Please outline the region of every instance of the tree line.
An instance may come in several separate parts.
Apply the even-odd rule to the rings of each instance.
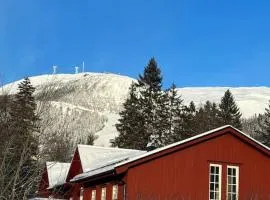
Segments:
[[[112,145],[118,147],[145,150],[150,150],[164,146],[190,137],[224,125],[231,125],[238,129],[243,130],[242,119],[242,115],[238,106],[235,101],[234,97],[230,90],[226,91],[218,104],[209,100],[197,108],[192,101],[188,106],[184,105],[182,97],[179,94],[174,83],[169,89],[164,89],[162,84],[163,79],[161,70],[154,58],[151,58],[144,70],[139,76],[137,81],[132,83],[127,100],[123,104],[124,109],[120,113],[119,123],[115,125],[120,135],[111,141]],[[269,145],[270,131],[270,110],[266,109],[265,121],[259,123],[257,133],[264,136],[259,138],[264,144]]]

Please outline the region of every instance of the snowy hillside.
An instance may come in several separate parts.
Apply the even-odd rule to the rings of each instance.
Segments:
[[[59,130],[64,130],[66,137],[72,138],[73,142],[85,142],[89,133],[95,133],[98,137],[94,144],[101,146],[109,146],[109,140],[116,136],[117,132],[114,126],[119,117],[118,113],[122,108],[122,104],[126,98],[128,93],[128,89],[131,83],[134,79],[126,76],[122,76],[114,74],[94,73],[82,73],[80,74],[68,74],[46,75],[31,77],[30,80],[36,89],[35,96],[39,103],[39,107],[38,111],[42,117],[42,128],[49,134],[58,134]],[[248,117],[258,113],[262,113],[270,100],[270,87],[240,87],[238,88],[230,88],[242,112],[244,117]],[[187,105],[192,100],[198,105],[208,100],[219,102],[224,93],[229,88],[221,87],[192,87],[188,88],[178,88],[179,92]],[[10,94],[14,94],[17,89],[17,85],[21,80],[4,86],[4,91]]]
[[[227,87],[187,87],[185,88],[179,88],[178,90],[185,102],[187,103],[191,101],[194,101],[196,105],[200,105],[206,101],[209,100],[216,102],[220,102],[220,100],[226,90],[230,89],[235,98],[236,101],[244,117],[250,117],[256,113],[264,113],[265,109],[268,105],[270,98],[270,87],[233,87],[235,88]]]

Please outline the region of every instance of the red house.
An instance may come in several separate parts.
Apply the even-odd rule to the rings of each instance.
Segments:
[[[70,167],[70,163],[50,162],[46,162],[46,165],[40,181],[39,188],[37,195],[39,197],[49,198],[50,197],[64,198],[65,194],[64,188],[65,188],[67,174]]]
[[[69,198],[73,200],[81,200],[83,195],[86,197],[84,199],[91,198],[92,190],[85,186],[82,181],[72,182],[71,181],[75,176],[77,179],[82,180],[89,177],[93,171],[97,171],[100,175],[102,172],[107,173],[115,163],[119,163],[140,155],[146,152],[143,151],[117,148],[99,147],[87,145],[79,145],[76,149],[72,160],[70,166],[70,168],[67,175],[66,182],[70,183],[71,189],[69,192]],[[101,193],[98,188],[96,192],[97,197]]]
[[[71,199],[90,200],[174,200],[182,199],[187,200],[247,200],[251,199],[266,200],[270,200],[270,149],[242,132],[230,126],[224,126],[219,128],[150,152],[145,153],[141,152],[136,152],[141,155],[136,156],[132,152],[126,153],[126,156],[115,156],[105,162],[101,161],[93,160],[93,165],[86,169],[81,161],[85,155],[79,154],[77,149],[72,162],[67,181],[71,183],[73,187],[79,186],[80,192],[74,190],[70,197]],[[79,160],[76,165],[75,159]]]

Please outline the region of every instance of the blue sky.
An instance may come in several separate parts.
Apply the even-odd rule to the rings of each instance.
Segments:
[[[8,82],[19,79],[23,77],[52,72],[52,65],[58,65],[58,73],[74,73],[73,66],[85,61],[86,70],[96,72],[110,72],[123,74],[136,78],[152,56],[156,58],[162,70],[164,78],[164,85],[168,86],[174,81],[179,87],[188,86],[269,86],[270,62],[270,1],[229,0],[111,0],[26,0],[22,1],[14,0],[0,0],[0,71],[1,81]]]

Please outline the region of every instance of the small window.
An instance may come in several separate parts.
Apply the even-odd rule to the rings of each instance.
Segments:
[[[212,200],[221,200],[221,177],[222,171],[221,173],[222,168],[221,165],[214,164],[210,164],[209,177],[209,199]]]
[[[84,191],[82,187],[80,190],[80,200],[83,200],[83,191]]]
[[[101,191],[101,200],[106,200],[106,187],[103,187]]]
[[[235,166],[228,166],[227,169],[227,200],[238,200],[238,196],[239,180],[239,167]]]
[[[97,190],[93,189],[91,195],[91,200],[96,200],[96,191]]]
[[[113,185],[112,190],[112,200],[117,200],[118,198],[118,185]]]

